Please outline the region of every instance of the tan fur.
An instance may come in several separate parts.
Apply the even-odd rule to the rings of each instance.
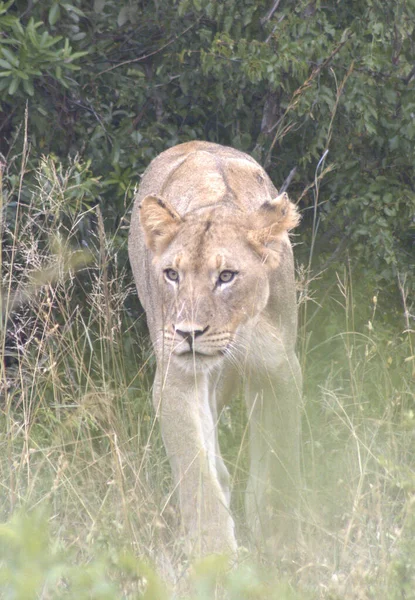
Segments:
[[[220,453],[217,434],[218,414],[242,384],[245,394],[250,432],[250,470],[246,493],[246,519],[254,541],[276,550],[295,540],[298,529],[297,512],[300,487],[299,455],[301,376],[294,349],[296,333],[296,304],[292,250],[287,231],[298,224],[298,212],[285,193],[279,195],[265,172],[250,156],[233,149],[205,142],[191,142],[166,150],[152,162],[143,177],[133,211],[129,243],[129,254],[140,300],[146,312],[149,329],[157,360],[153,397],[178,494],[185,535],[192,553],[231,552],[236,550],[234,523],[230,510],[229,474]]]

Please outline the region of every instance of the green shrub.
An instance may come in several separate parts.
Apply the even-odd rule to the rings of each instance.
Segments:
[[[298,168],[289,190],[304,210],[303,241],[311,244],[310,229],[319,229],[312,260],[315,268],[344,261],[346,254],[373,288],[395,284],[397,277],[413,270],[414,148],[413,54],[415,3],[402,0],[390,6],[378,0],[362,3],[352,0],[334,6],[302,0],[294,5],[282,2],[271,15],[269,2],[248,0],[223,3],[206,0],[131,4],[109,0],[65,2],[57,0],[27,4],[18,0],[1,4],[0,17],[1,98],[4,111],[0,123],[4,136],[1,149],[10,162],[22,144],[18,135],[28,100],[30,144],[39,152],[54,153],[65,161],[68,154],[79,153],[101,182],[100,199],[104,215],[115,224],[124,213],[124,207],[149,160],[164,149],[179,142],[199,138],[232,145],[250,152],[266,166],[279,186],[294,167]]]

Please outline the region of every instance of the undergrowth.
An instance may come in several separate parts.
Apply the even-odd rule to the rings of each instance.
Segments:
[[[211,557],[190,566],[183,551],[183,534],[171,490],[169,470],[149,397],[154,362],[126,265],[124,220],[117,231],[107,232],[99,208],[84,201],[86,170],[77,159],[64,172],[53,158],[45,158],[38,173],[37,186],[26,186],[24,155],[20,179],[11,181],[3,173],[2,222],[1,364],[0,461],[0,598],[142,598],[153,600],[168,598],[293,599],[415,599],[415,398],[413,385],[414,355],[411,327],[411,308],[403,275],[396,283],[399,314],[389,321],[391,293],[364,289],[349,268],[335,274],[327,272],[312,280],[309,268],[299,274],[301,327],[299,344],[305,378],[303,433],[303,464],[304,472],[303,541],[297,555],[267,566],[253,549],[243,548],[237,564],[229,565],[225,558]],[[238,487],[239,445],[246,425],[240,405],[229,408],[220,436],[226,443],[225,453]],[[88,246],[82,236],[88,228]]]

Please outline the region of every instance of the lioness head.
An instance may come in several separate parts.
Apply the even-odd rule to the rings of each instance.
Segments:
[[[269,271],[278,267],[282,245],[287,243],[287,231],[297,225],[299,217],[295,207],[289,200],[287,194],[283,192],[271,202],[264,202],[257,211],[249,213],[224,205],[193,210],[182,217],[169,202],[153,195],[146,196],[141,205],[140,220],[145,236],[146,244],[153,256],[153,262],[163,306],[163,328],[160,336],[164,351],[185,367],[206,369],[231,352],[238,329],[265,309],[269,296]]]

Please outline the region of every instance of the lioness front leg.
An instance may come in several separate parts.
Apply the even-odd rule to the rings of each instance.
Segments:
[[[256,544],[266,548],[270,554],[275,556],[288,546],[293,547],[297,541],[300,529],[299,518],[299,509],[301,490],[300,461],[300,422],[301,376],[297,357],[293,354],[280,369],[281,375],[277,372],[251,376],[247,389],[247,405],[250,434],[250,471],[246,494],[246,504],[247,522],[251,529]]]
[[[221,487],[216,466],[216,449],[215,426],[210,409],[205,376],[181,375],[177,377],[167,375],[163,382],[159,371],[154,383],[153,398],[160,421],[163,440],[171,466],[176,490],[179,498],[181,516],[187,537],[190,542],[190,553],[197,555],[211,553],[229,553],[236,551],[236,542],[234,534],[234,523],[229,511],[228,502]]]

